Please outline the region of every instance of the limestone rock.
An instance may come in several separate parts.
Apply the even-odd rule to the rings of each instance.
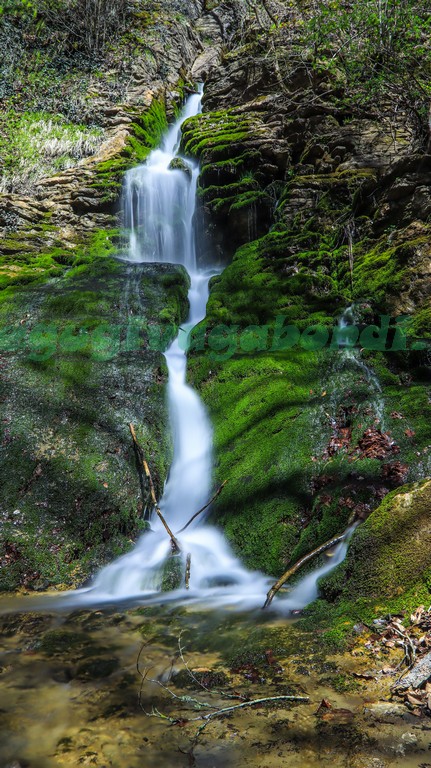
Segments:
[[[186,161],[179,157],[176,157],[170,162],[169,167],[170,170],[178,170],[186,174],[191,179],[191,168]]]

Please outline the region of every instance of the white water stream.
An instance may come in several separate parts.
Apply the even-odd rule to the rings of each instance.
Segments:
[[[197,265],[193,224],[198,170],[198,165],[186,159],[188,171],[170,168],[172,161],[177,158],[182,122],[200,111],[201,93],[190,97],[180,117],[169,130],[160,148],[151,153],[146,163],[131,170],[126,174],[124,189],[125,222],[130,234],[127,261],[136,264],[155,262],[182,264],[189,273],[191,284],[189,293],[190,313],[187,322],[165,354],[169,374],[168,395],[174,442],[174,458],[160,505],[163,514],[174,533],[178,532],[210,498],[212,489],[212,429],[207,413],[198,395],[186,382],[186,344],[188,331],[205,317],[209,279],[217,270],[201,270]],[[184,574],[186,553],[191,553],[191,574],[189,591],[185,587],[169,592],[160,592],[165,565],[171,549],[170,539],[157,516],[151,520],[151,530],[143,534],[132,551],[102,569],[88,588],[68,593],[60,598],[62,607],[138,601],[155,604],[180,600],[206,607],[235,607],[242,610],[260,608],[274,580],[260,573],[246,570],[231,550],[221,531],[207,524],[201,516],[178,537],[184,554],[181,567]],[[290,593],[279,593],[270,607],[284,613],[303,608],[318,596],[318,578],[328,573],[344,559],[348,544],[348,536],[333,552],[326,563],[301,580]]]
[[[384,430],[385,426],[385,405],[381,386],[378,378],[369,366],[362,359],[358,350],[351,346],[347,340],[340,343],[340,348],[342,352],[341,359],[341,367],[354,369],[358,369],[362,374],[368,385],[370,404],[374,412],[381,429]],[[341,331],[350,327],[354,327],[357,320],[356,314],[357,310],[355,305],[353,304],[345,309],[339,320],[339,327]]]

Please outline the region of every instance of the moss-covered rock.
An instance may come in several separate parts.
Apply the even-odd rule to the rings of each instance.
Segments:
[[[1,454],[5,480],[0,493],[0,508],[3,530],[1,557],[3,562],[1,589],[12,589],[20,585],[32,588],[47,588],[50,584],[80,584],[97,566],[129,548],[143,527],[146,499],[142,498],[128,426],[133,421],[151,468],[156,487],[160,493],[168,469],[171,451],[165,396],[166,371],[162,354],[187,312],[187,277],[183,269],[169,265],[147,265],[129,266],[111,257],[115,248],[106,233],[99,233],[90,249],[82,248],[75,256],[75,266],[57,281],[46,281],[4,291],[0,308],[0,333],[2,352],[2,375],[0,385],[3,412]],[[99,246],[104,238],[108,251]]]
[[[233,108],[229,110],[213,111],[191,118],[184,123],[182,145],[185,153],[195,156],[200,160],[202,167],[198,192],[201,205],[202,226],[210,236],[213,247],[212,259],[217,258],[225,262],[239,245],[266,231],[272,218],[274,203],[273,186],[275,181],[283,177],[289,158],[289,153],[283,142],[277,142],[271,130],[264,124],[259,113],[251,110],[246,112]]]
[[[179,157],[175,157],[169,164],[169,170],[178,170],[183,172],[190,178],[192,173],[191,168],[183,158]]]
[[[185,566],[183,558],[179,553],[168,557],[163,566],[162,572],[161,591],[168,592],[180,588],[184,581]]]
[[[346,560],[336,575],[327,579],[322,596],[333,594],[339,588],[339,599],[349,601],[365,599],[384,607],[394,601],[400,605],[406,600],[406,608],[416,605],[410,593],[416,588],[417,594],[414,599],[421,602],[431,593],[431,479],[393,491],[357,530],[352,539]]]
[[[211,280],[206,320],[192,334],[189,373],[208,406],[215,430],[216,482],[229,481],[214,506],[212,519],[220,524],[247,565],[276,573],[345,527],[351,514],[364,520],[393,488],[430,474],[429,451],[429,394],[425,385],[427,372],[426,347],[415,346],[428,334],[428,276],[427,224],[422,214],[401,231],[381,231],[387,197],[396,198],[396,185],[404,186],[389,161],[403,155],[397,166],[400,174],[420,174],[423,183],[429,163],[410,162],[402,126],[397,123],[391,153],[390,124],[378,125],[368,117],[349,114],[336,88],[314,100],[311,82],[296,82],[300,75],[280,53],[276,58],[262,48],[262,38],[251,32],[249,42],[234,42],[221,68],[209,78],[204,99],[204,114],[185,122],[183,148],[201,159],[199,191],[206,233],[213,238],[217,259],[233,258],[223,272]],[[350,350],[337,343],[338,322],[351,304],[359,342]],[[385,344],[374,343],[379,325],[388,329]],[[412,315],[407,334],[398,315]]]
[[[382,503],[354,533],[346,559],[332,574],[320,582],[321,598],[306,610],[307,616],[302,623],[305,629],[319,624],[326,631],[323,638],[329,643],[342,647],[358,620],[368,622],[387,614],[403,614],[408,617],[420,604],[430,605],[431,597],[431,558],[430,554],[431,534],[430,516],[431,496],[431,481],[428,479],[396,490],[389,494]]]

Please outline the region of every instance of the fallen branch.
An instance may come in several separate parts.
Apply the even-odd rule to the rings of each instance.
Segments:
[[[428,659],[428,667],[431,667],[431,654],[429,654],[420,661],[417,666],[412,670],[416,661],[416,650],[411,638],[410,638],[406,632],[403,632],[393,626],[392,630],[402,638],[403,642],[404,657],[395,669],[398,671],[405,661],[407,667],[397,679],[392,687],[408,688],[411,684],[413,688],[417,687],[415,684],[417,672],[421,670],[422,666]],[[421,680],[420,685],[425,681]]]
[[[132,423],[130,422],[129,427],[133,441],[136,453],[140,460],[149,484],[151,498],[156,512],[169,536],[171,540],[172,548],[173,553],[179,553],[181,550],[179,543],[163,516],[159,508],[157,500],[150,470],[147,462],[145,459],[142,447],[137,439],[136,433]]]
[[[216,718],[240,709],[265,703],[269,703],[279,701],[290,701],[309,702],[309,696],[279,695],[281,696],[267,697],[250,700],[242,703],[219,709],[215,711],[188,720],[188,722],[203,720],[204,722],[199,728],[195,738],[197,738],[208,724],[212,720]]]
[[[280,702],[291,702],[306,703],[310,701],[309,696],[287,695],[271,696],[253,699],[249,699],[237,691],[233,694],[228,692],[210,689],[195,675],[184,657],[184,650],[182,646],[180,633],[178,640],[179,655],[191,680],[206,693],[205,701],[187,694],[183,695],[175,693],[169,685],[174,667],[174,659],[172,659],[168,675],[164,674],[163,679],[149,678],[150,667],[141,670],[140,660],[143,651],[153,640],[148,640],[140,649],[136,663],[136,668],[141,680],[138,698],[139,706],[147,717],[159,718],[169,725],[182,727],[199,723],[193,735],[190,736],[191,745],[188,750],[179,749],[183,754],[187,754],[191,765],[195,765],[194,750],[204,729],[214,720],[247,708],[267,704],[276,704]],[[174,703],[182,708],[184,713],[167,714],[153,705],[150,712],[145,709],[143,698],[143,688],[146,683],[156,685],[167,693]],[[215,698],[242,699],[240,703],[221,707],[210,700]],[[190,710],[194,710],[191,717],[188,717]]]
[[[218,489],[212,498],[200,509],[193,515],[183,528],[178,531],[178,534],[183,532],[199,515],[207,509],[220,494],[227,482],[226,479]]]
[[[292,575],[293,575],[306,563],[310,560],[316,557],[345,539],[347,534],[343,533],[342,535],[335,537],[321,545],[310,553],[305,556],[298,561],[289,569],[282,576],[271,588],[267,594],[266,600],[263,606],[263,609],[267,608],[271,603],[274,597],[280,589]]]

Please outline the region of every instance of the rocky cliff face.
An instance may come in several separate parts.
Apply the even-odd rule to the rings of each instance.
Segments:
[[[246,31],[240,28],[206,83],[203,115],[188,121],[184,129],[184,150],[199,157],[202,168],[200,186],[203,227],[221,261],[232,257],[232,263],[213,281],[206,322],[196,332],[191,374],[208,404],[215,426],[218,481],[230,480],[213,513],[249,565],[276,573],[345,527],[352,514],[364,520],[392,488],[430,474],[429,396],[428,392],[430,311],[429,208],[429,161],[404,113],[395,117],[381,105],[375,112],[349,108],[348,87],[340,72],[320,69],[316,77],[283,46],[283,29],[267,31],[251,24]],[[341,318],[356,326],[361,341],[355,350],[338,349],[337,327]],[[378,540],[370,567],[376,596],[380,578],[375,571],[383,542]],[[415,537],[423,567],[429,567],[429,553]],[[404,593],[402,572],[391,586]],[[378,329],[386,325],[385,341],[378,342]],[[355,566],[351,564],[351,579],[355,582]],[[400,540],[401,559],[406,556]]]
[[[172,23],[167,8],[150,21],[122,100],[112,104],[106,93],[93,98],[105,139],[96,153],[69,170],[38,181],[32,197],[9,194],[0,199],[0,213],[6,237],[0,271],[3,290],[3,319],[30,334],[41,318],[84,323],[114,311],[122,323],[131,314],[126,299],[133,285],[147,309],[150,326],[168,301],[171,319],[178,323],[184,313],[184,275],[131,272],[108,258],[115,248],[119,192],[125,168],[143,159],[156,142],[188,84],[203,77],[206,82],[203,114],[185,123],[182,150],[200,159],[199,216],[202,262],[217,260],[227,268],[212,281],[207,320],[196,330],[191,355],[191,376],[207,403],[215,426],[216,481],[230,480],[212,513],[248,564],[278,575],[288,564],[344,528],[351,515],[372,520],[382,499],[394,488],[430,475],[429,395],[426,384],[430,322],[430,162],[405,113],[395,115],[381,103],[377,111],[353,109],[341,69],[310,68],[305,54],[299,61],[286,37],[286,28],[241,2],[195,4],[179,9],[182,18]],[[162,483],[168,460],[162,390],[164,375],[160,356],[128,352],[102,363],[91,359],[91,345],[82,352],[61,351],[57,363],[4,355],[6,416],[3,451],[11,471],[2,509],[8,526],[3,561],[14,564],[9,588],[20,580],[28,586],[80,579],[102,552],[105,557],[138,530],[138,494],[126,421],[146,423],[142,437]],[[342,316],[359,330],[361,343],[352,349],[339,349],[338,323]],[[37,564],[32,548],[41,531],[53,542],[49,570]],[[21,542],[13,524],[29,514],[29,541]],[[89,520],[93,510],[98,523],[84,536],[77,519]],[[38,406],[38,420],[26,408],[32,391]],[[68,540],[57,545],[53,538],[66,526]],[[115,296],[111,278],[124,287],[121,301]],[[386,325],[386,344],[379,344],[378,329]],[[395,325],[400,315],[409,315],[409,325]],[[58,405],[39,405],[48,394]],[[163,294],[154,286],[162,278]],[[89,488],[79,488],[81,475]]]

